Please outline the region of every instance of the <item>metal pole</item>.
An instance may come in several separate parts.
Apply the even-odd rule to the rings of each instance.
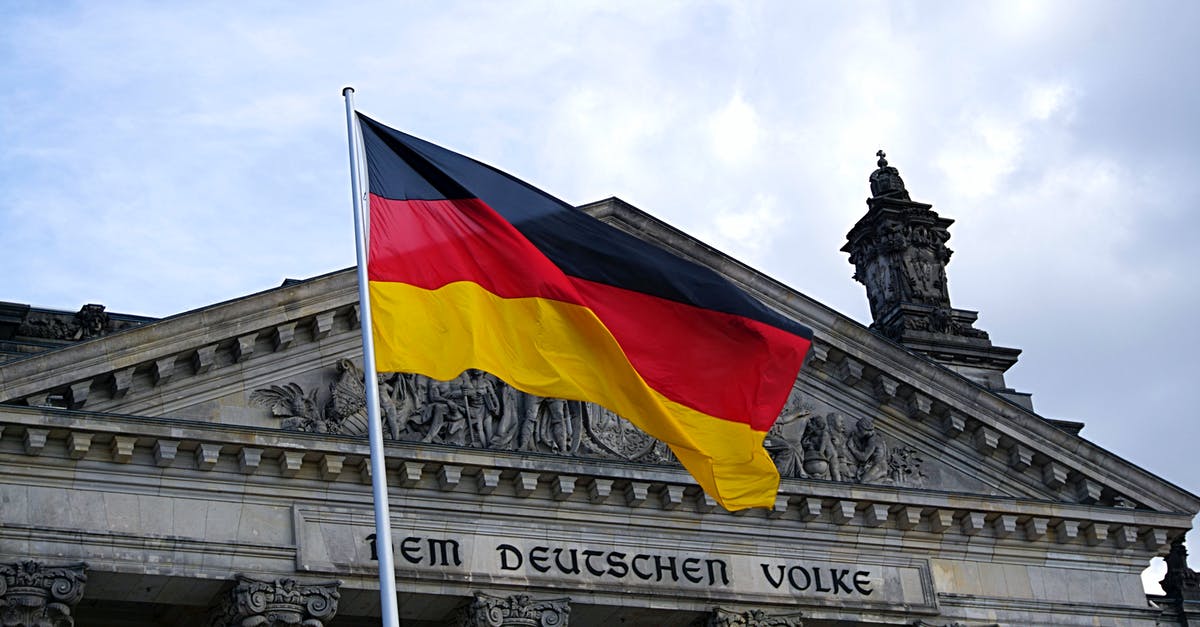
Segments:
[[[365,211],[368,204],[360,172],[361,136],[355,114],[352,87],[345,87],[343,93],[346,104],[356,241],[357,264],[363,355],[364,382],[366,393],[372,486],[374,507],[382,618],[381,624],[387,627],[399,627],[394,565],[383,440],[370,308],[368,292],[366,229]]]

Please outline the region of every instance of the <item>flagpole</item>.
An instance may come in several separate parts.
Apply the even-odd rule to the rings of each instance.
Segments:
[[[386,627],[399,627],[394,564],[383,439],[368,290],[365,206],[367,198],[364,190],[361,163],[361,138],[355,113],[352,87],[345,87],[342,91],[346,105],[356,242],[357,268],[363,353],[364,383],[367,403],[370,462],[375,521],[375,530],[379,575],[382,625]]]

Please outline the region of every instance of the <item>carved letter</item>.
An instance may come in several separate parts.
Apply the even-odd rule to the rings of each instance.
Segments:
[[[856,571],[853,581],[856,590],[865,596],[869,596],[873,591],[870,586],[869,573],[868,571]]]
[[[629,573],[629,567],[624,561],[626,554],[622,552],[610,552],[607,557],[607,563],[609,566],[608,573],[617,578],[624,578]]]
[[[714,569],[715,566],[719,566],[722,585],[728,586],[729,582],[727,567],[727,563],[721,559],[708,559],[706,562],[710,585],[715,585],[716,579],[716,573]]]
[[[583,551],[585,566],[588,572],[595,576],[599,577],[603,575],[605,571],[597,569],[591,565],[591,558],[603,555],[602,551],[591,550],[589,549]]]
[[[699,558],[687,558],[683,560],[681,569],[684,576],[687,580],[693,583],[700,583],[704,580],[700,575],[700,562]]]
[[[569,553],[571,557],[570,566],[563,563],[561,556],[564,552],[562,548],[555,548],[553,551],[555,563],[559,570],[565,574],[579,574],[580,572],[578,561],[577,549],[569,549]]]
[[[549,547],[539,546],[530,550],[529,557],[531,566],[536,570],[543,573],[547,572],[552,568],[546,564],[549,558]]]
[[[841,590],[848,594],[852,593],[853,591],[849,586],[845,584],[844,579],[849,574],[849,570],[845,569],[830,569],[833,580],[834,592],[835,596]]]
[[[644,573],[638,568],[638,562],[642,560],[649,560],[651,556],[644,554],[637,554],[632,561],[632,569],[636,576],[644,580],[648,580],[653,577],[653,573],[648,572]]]
[[[676,571],[676,558],[672,556],[667,557],[668,562],[664,565],[663,560],[663,556],[656,555],[654,557],[656,568],[656,573],[657,581],[662,581],[664,571],[669,573],[672,581],[678,581],[678,575]]]
[[[797,565],[788,570],[788,580],[790,585],[795,589],[799,591],[807,590],[812,584],[812,579],[808,571],[801,566]],[[796,578],[797,572],[804,577],[804,581],[803,585],[800,585]]]
[[[779,588],[783,581],[785,567],[782,565],[778,566],[779,570],[779,577],[778,581],[773,578],[768,564],[764,563],[761,566],[765,576],[769,583],[775,588]]]
[[[523,558],[520,550],[513,546],[508,544],[502,544],[497,546],[497,550],[500,554],[502,570],[517,570],[523,565]],[[516,564],[509,566],[509,555],[514,556]]]
[[[830,588],[823,587],[821,580],[820,573],[820,569],[814,567],[812,570],[815,580],[815,590],[819,592],[830,592],[833,590]]]
[[[422,560],[419,543],[422,538],[410,536],[401,541],[400,546],[401,555],[410,563],[415,564],[420,564]],[[414,546],[409,547],[410,544]]]
[[[451,565],[449,561],[448,548],[452,551],[454,566],[461,566],[462,563],[460,558],[458,541],[452,539],[448,540],[439,540],[430,538],[428,542],[430,555],[430,566],[447,566]]]

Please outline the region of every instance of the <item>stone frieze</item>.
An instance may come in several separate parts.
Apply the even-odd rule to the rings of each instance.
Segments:
[[[471,369],[446,382],[406,373],[380,373],[377,379],[385,438],[483,449],[521,451],[664,464],[676,463],[669,448],[622,417],[596,404],[540,397],[520,392],[487,372]],[[796,394],[764,441],[783,477],[809,478],[870,484],[925,485],[924,459],[917,450],[892,442],[877,430],[869,415],[852,420],[836,412],[820,413]],[[368,430],[363,371],[350,359],[338,360],[325,385],[306,388],[294,382],[253,390],[250,401],[271,410],[284,430],[361,436]]]

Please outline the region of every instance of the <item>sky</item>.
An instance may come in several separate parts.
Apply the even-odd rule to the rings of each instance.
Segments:
[[[1196,386],[1200,293],[1198,150],[1200,95],[1194,40],[1200,2],[785,2],[655,1],[357,2],[176,2],[1,0],[0,22],[0,214],[5,250],[0,259],[0,300],[68,310],[99,302],[113,312],[167,316],[354,265],[354,250],[343,86],[355,86],[358,109],[392,126],[485,161],[576,205],[617,196],[864,324],[871,323],[865,293],[840,247],[865,206],[878,149],[898,168],[912,196],[953,220],[948,284],[954,307],[980,311],[978,324],[999,345],[1024,349],[1007,378],[1046,417],[1086,422],[1083,436],[1193,492],[1198,492]],[[1162,578],[1159,565],[1144,580]]]

